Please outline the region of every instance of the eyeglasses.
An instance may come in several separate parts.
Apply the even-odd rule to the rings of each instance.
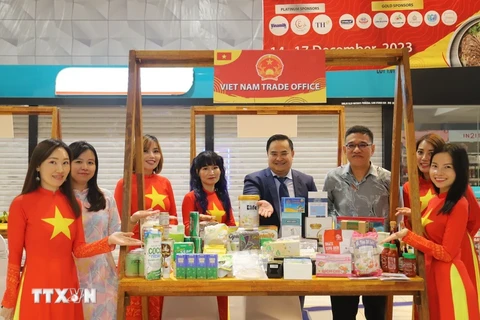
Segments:
[[[357,144],[351,143],[349,143],[344,146],[349,150],[353,151],[357,147],[361,150],[363,150],[368,147],[372,145],[372,143],[361,143]]]

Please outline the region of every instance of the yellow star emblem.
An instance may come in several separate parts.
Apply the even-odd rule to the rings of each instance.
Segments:
[[[148,194],[145,195],[146,198],[152,199],[151,208],[155,208],[155,206],[159,205],[164,211],[165,209],[164,199],[168,196],[161,194],[160,195],[152,185],[152,193]]]
[[[50,224],[55,227],[54,228],[50,239],[51,240],[59,234],[62,233],[71,240],[71,236],[69,227],[74,221],[74,219],[68,218],[64,218],[61,213],[59,209],[55,206],[55,217],[53,218],[49,218],[41,219],[44,221]]]
[[[434,195],[436,194],[432,193],[432,189],[429,189],[427,193],[423,196],[420,197],[421,207],[421,212],[423,212],[427,207],[430,200],[436,196]]]
[[[425,226],[429,224],[434,222],[434,221],[429,219],[429,217],[432,211],[432,209],[429,211],[424,216],[423,215],[421,219],[422,223],[422,225],[425,229]]]
[[[214,219],[218,222],[221,222],[222,220],[222,216],[225,215],[225,211],[223,210],[219,210],[215,203],[213,203],[213,209],[211,210],[207,210],[207,214],[208,213],[212,216],[216,218]]]

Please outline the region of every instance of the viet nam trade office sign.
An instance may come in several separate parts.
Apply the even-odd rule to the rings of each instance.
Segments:
[[[407,48],[410,54],[412,68],[466,67],[473,66],[480,66],[480,0],[389,0],[385,1],[365,0],[346,1],[328,0],[263,0],[264,28],[264,49],[278,51],[291,49],[308,50],[374,49],[379,48],[388,49]],[[341,69],[354,69],[346,66]],[[331,70],[336,68],[326,68]]]
[[[294,104],[305,103],[326,103],[326,86],[325,53],[321,51],[316,52],[289,50],[276,52],[257,50],[224,50],[215,52],[214,63],[214,104],[243,103]]]

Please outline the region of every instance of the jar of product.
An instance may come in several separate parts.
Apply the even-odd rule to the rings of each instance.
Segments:
[[[135,250],[139,250],[139,275],[140,277],[144,277],[144,249],[137,249]]]
[[[404,262],[403,267],[403,273],[408,277],[414,277],[417,275],[416,268],[416,257],[414,253],[403,253]]]
[[[388,272],[391,273],[398,273],[398,255],[397,246],[394,244],[390,244],[390,249],[388,253]]]
[[[380,259],[382,271],[384,272],[388,272],[388,254],[390,250],[390,244],[388,243],[384,243],[383,246],[384,248],[380,255]]]
[[[167,240],[169,237],[169,227],[170,223],[169,212],[160,212],[159,221],[159,225],[163,227],[162,240]]]
[[[128,277],[136,277],[140,276],[140,261],[141,259],[143,263],[143,249],[139,248],[131,251],[126,255],[125,262],[125,275]],[[142,275],[143,273],[143,265],[142,267]]]
[[[260,199],[260,195],[241,195],[238,197],[239,203],[239,214],[240,218],[239,225],[240,227],[249,228],[259,228],[259,217],[258,212],[257,203]]]
[[[143,238],[144,234],[144,230],[149,228],[153,228],[155,226],[160,224],[159,218],[159,214],[154,214],[152,215],[147,217],[143,219],[142,218],[140,232],[141,240],[144,241]]]

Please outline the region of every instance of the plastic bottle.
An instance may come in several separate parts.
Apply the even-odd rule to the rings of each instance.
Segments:
[[[390,244],[390,249],[388,253],[388,272],[391,273],[398,273],[399,269],[398,268],[398,255],[397,246],[394,244]]]
[[[414,277],[417,275],[416,270],[416,258],[415,254],[411,253],[405,253],[403,254],[404,260],[404,268],[403,273],[408,277]]]
[[[400,242],[400,248],[398,258],[398,268],[400,273],[403,272],[404,262],[403,252],[405,247],[405,243],[404,242]]]
[[[382,271],[384,272],[388,272],[388,254],[390,250],[390,245],[389,243],[385,243],[383,244],[384,248],[380,255],[380,259]]]

